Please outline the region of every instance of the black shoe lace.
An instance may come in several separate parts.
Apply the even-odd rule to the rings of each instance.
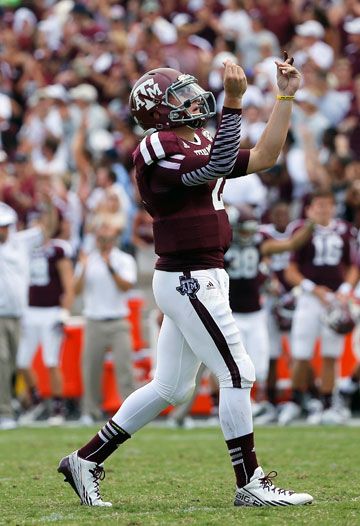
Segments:
[[[89,470],[93,477],[93,479],[95,491],[97,498],[101,499],[100,494],[99,485],[99,481],[100,481],[104,480],[105,476],[105,472],[104,468],[99,465],[97,465],[94,469],[90,470]]]
[[[277,487],[274,485],[273,480],[277,476],[277,472],[276,471],[272,471],[265,475],[259,479],[261,486],[268,491],[272,491],[273,493],[284,494],[292,495],[294,492],[292,491]]]

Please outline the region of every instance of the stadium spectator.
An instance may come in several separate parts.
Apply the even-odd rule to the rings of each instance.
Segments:
[[[127,293],[134,285],[136,281],[136,266],[133,257],[119,250],[117,246],[120,229],[112,223],[100,216],[95,225],[95,237],[96,247],[87,254],[82,253],[75,270],[75,290],[77,294],[83,292],[85,325],[84,332],[84,348],[82,356],[83,395],[82,404],[82,422],[87,425],[102,418],[101,406],[102,398],[101,381],[105,352],[111,348],[114,363],[118,390],[123,400],[134,390],[134,379],[132,363],[132,352],[130,328],[127,318],[129,312],[127,304]]]
[[[231,238],[230,226],[221,196],[225,179],[264,169],[274,164],[285,141],[289,124],[293,97],[300,84],[301,76],[285,53],[283,62],[276,61],[279,95],[266,128],[256,146],[250,150],[240,150],[241,103],[246,87],[246,77],[241,67],[229,61],[225,63],[224,82],[225,96],[223,113],[213,143],[208,131],[203,128],[205,121],[215,114],[215,99],[212,93],[204,91],[192,77],[169,68],[163,68],[144,74],[135,85],[130,96],[130,107],[133,115],[145,130],[157,128],[166,130],[147,135],[133,154],[139,192],[154,220],[155,250],[159,256],[153,281],[154,294],[159,308],[164,314],[157,349],[157,366],[154,379],[128,397],[117,412],[93,438],[81,448],[60,461],[58,471],[63,473],[84,505],[111,506],[100,497],[99,480],[103,471],[102,463],[124,442],[171,404],[179,404],[191,396],[201,361],[217,376],[220,389],[219,419],[234,470],[237,484],[235,505],[262,506],[273,505],[275,498],[284,505],[312,503],[312,496],[274,488],[269,499],[267,484],[273,485],[258,465],[255,452],[250,399],[250,391],[255,378],[254,367],[242,343],[228,303],[228,277],[223,267],[223,257]]]

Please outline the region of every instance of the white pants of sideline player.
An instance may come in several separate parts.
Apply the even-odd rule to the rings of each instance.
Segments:
[[[298,299],[292,324],[291,335],[291,350],[293,358],[301,360],[308,360],[312,358],[314,352],[314,348],[317,338],[321,338],[321,353],[323,357],[336,358],[340,357],[342,353],[344,344],[344,337],[338,334],[328,327],[323,320],[325,312],[325,306],[314,295],[307,293],[303,293]]]
[[[235,321],[240,332],[242,340],[250,356],[255,367],[256,378],[258,382],[263,383],[267,380],[269,366],[270,348],[267,320],[267,313],[263,310],[249,313],[233,313]]]
[[[54,307],[29,307],[24,314],[21,324],[21,332],[20,343],[17,358],[17,368],[24,369],[30,367],[34,356],[39,345],[42,344],[42,357],[46,367],[56,367],[59,363],[59,357],[63,336],[63,328],[60,322],[60,318],[61,308],[56,306]]]

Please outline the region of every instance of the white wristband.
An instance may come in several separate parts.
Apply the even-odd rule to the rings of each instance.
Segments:
[[[67,323],[71,315],[70,314],[69,310],[64,308],[61,308],[59,314],[59,322],[64,325]]]
[[[352,291],[352,287],[350,283],[346,282],[343,282],[337,290],[340,294],[348,295]]]
[[[300,284],[301,289],[305,292],[309,292],[309,293],[313,292],[313,291],[315,287],[316,286],[314,282],[308,279],[303,279]]]

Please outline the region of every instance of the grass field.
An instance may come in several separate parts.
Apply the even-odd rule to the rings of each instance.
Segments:
[[[265,471],[279,470],[278,482],[280,486],[313,493],[316,502],[311,506],[293,508],[247,509],[234,508],[232,504],[234,489],[233,473],[221,433],[217,428],[208,428],[188,430],[173,430],[150,427],[143,430],[118,450],[107,462],[106,478],[101,485],[103,497],[113,502],[113,508],[90,508],[79,505],[78,498],[56,469],[60,457],[77,448],[96,430],[71,427],[57,429],[25,428],[0,433],[0,524],[23,525],[57,524],[62,525],[109,525],[118,524],[124,526],[197,525],[201,526],[264,525],[286,526],[309,525],[360,525],[360,428],[261,428],[256,430],[258,456]]]

